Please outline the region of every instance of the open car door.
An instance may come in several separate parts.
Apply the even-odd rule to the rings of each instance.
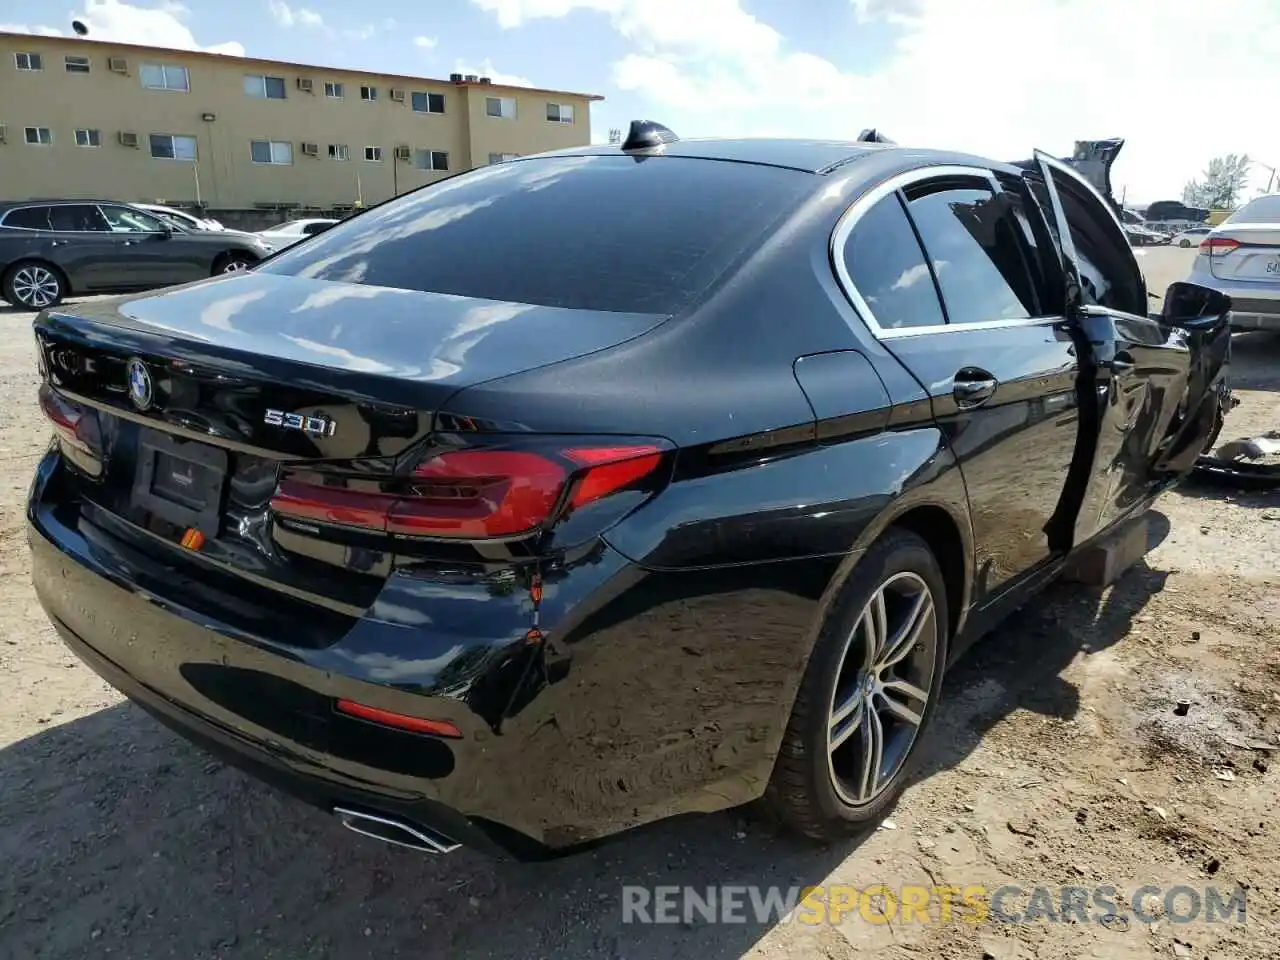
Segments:
[[[1051,220],[1060,247],[1067,290],[1066,314],[1081,334],[1083,354],[1080,358],[1080,438],[1063,499],[1058,525],[1070,529],[1072,546],[1081,544],[1143,508],[1162,485],[1157,465],[1185,410],[1192,365],[1192,351],[1186,332],[1148,316],[1146,286],[1112,202],[1070,164],[1037,150],[1029,172],[1033,188]]]

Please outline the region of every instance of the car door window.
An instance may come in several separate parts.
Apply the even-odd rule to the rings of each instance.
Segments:
[[[50,208],[50,225],[53,230],[63,232],[108,232],[110,227],[96,205],[85,204],[83,205],[61,205]]]
[[[143,212],[123,207],[103,206],[102,211],[113,232],[148,233],[155,233],[164,232],[164,226],[159,219]]]
[[[882,329],[943,325],[945,320],[928,266],[897,195],[892,194],[880,200],[858,219],[845,244],[841,255],[843,264],[850,281],[871,312],[871,320]]]
[[[1052,175],[1063,208],[1075,253],[1084,303],[1145,317],[1147,313],[1146,286],[1125,232],[1117,226],[1113,217],[1097,198],[1071,178],[1055,170]]]
[[[50,230],[49,216],[50,212],[48,207],[26,207],[9,211],[3,219],[2,225],[6,227],[41,230]]]
[[[958,324],[1024,319],[1037,316],[1039,304],[1008,199],[995,193],[989,182],[970,178],[917,183],[905,191],[909,211],[936,275],[949,323]]]

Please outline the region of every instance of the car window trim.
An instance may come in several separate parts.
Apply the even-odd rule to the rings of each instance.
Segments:
[[[910,327],[886,328],[880,326],[868,304],[858,290],[847,270],[844,259],[845,246],[859,220],[880,201],[908,187],[924,181],[949,177],[970,177],[984,180],[998,196],[1004,189],[991,169],[978,166],[947,164],[923,167],[897,174],[883,181],[863,194],[846,209],[837,222],[830,239],[830,258],[838,283],[848,300],[877,340],[886,340],[925,335],[1034,326],[1064,319],[1058,315],[1002,319],[974,323],[934,324]],[[927,252],[921,244],[922,257],[927,264]],[[904,206],[903,211],[910,221],[908,209]]]
[[[5,210],[3,216],[0,216],[0,227],[10,230],[21,230],[31,232],[54,232],[51,227],[26,227],[10,225],[6,223],[9,215],[15,212],[41,208],[50,209],[56,205],[48,204],[30,204],[21,206],[15,206]]]

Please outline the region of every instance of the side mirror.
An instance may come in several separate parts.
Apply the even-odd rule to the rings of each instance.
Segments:
[[[1232,307],[1232,302],[1229,296],[1216,290],[1189,282],[1180,281],[1172,284],[1167,289],[1160,318],[1165,324],[1190,329],[1203,329],[1210,328],[1225,320]]]

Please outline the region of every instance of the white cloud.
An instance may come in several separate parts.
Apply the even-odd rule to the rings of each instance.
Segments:
[[[245,51],[243,44],[233,41],[207,45],[197,43],[193,34],[183,21],[188,12],[183,5],[168,0],[155,7],[136,6],[116,0],[86,0],[81,12],[72,14],[71,18],[83,21],[89,28],[89,38],[93,40],[111,41],[177,49],[198,50],[235,56],[243,56]]]
[[[63,31],[56,27],[45,25],[31,25],[7,23],[0,23],[0,33],[8,33],[47,36],[63,36]]]
[[[436,38],[420,35],[413,38],[413,44],[420,49],[432,49],[436,47],[438,42]]]
[[[1233,0],[1229,12],[1209,14],[1201,0],[1035,0],[850,0],[857,21],[884,21],[898,34],[895,44],[867,67],[839,65],[798,48],[732,0],[472,0],[506,28],[586,10],[605,15],[634,50],[613,65],[613,84],[643,97],[652,115],[685,136],[708,135],[850,137],[872,125],[902,143],[959,149],[999,158],[1025,158],[1036,146],[1064,156],[1078,139],[1123,136],[1128,142],[1113,174],[1117,186],[1128,184],[1130,200],[1180,196],[1182,185],[1219,152],[1245,152],[1275,166],[1280,163],[1280,128],[1268,121],[1252,91],[1270,90],[1280,78],[1280,4],[1273,0]],[[1179,61],[1189,41],[1223,79]]]
[[[285,28],[299,27],[324,29],[325,25],[322,15],[306,7],[291,7],[283,0],[268,0],[270,12],[276,23]]]
[[[532,81],[522,76],[506,74],[496,70],[487,57],[479,67],[468,65],[456,60],[453,72],[489,77],[495,85],[516,86],[530,87],[534,86]]]

